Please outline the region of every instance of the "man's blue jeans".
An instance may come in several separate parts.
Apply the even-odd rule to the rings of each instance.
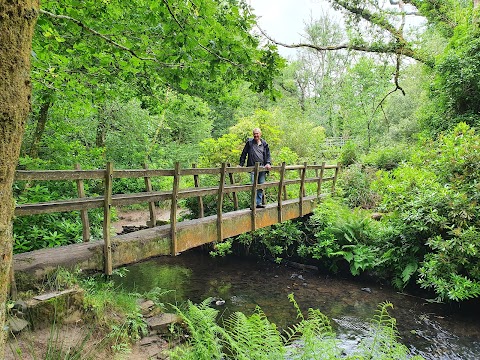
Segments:
[[[263,191],[262,189],[258,189],[256,195],[256,205],[261,205],[262,203],[263,195]],[[266,172],[262,171],[258,173],[258,184],[262,184],[265,182],[266,176]],[[255,173],[253,171],[251,174],[251,182],[253,185]]]

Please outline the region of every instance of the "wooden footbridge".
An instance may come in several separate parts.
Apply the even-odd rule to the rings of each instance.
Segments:
[[[313,164],[272,166],[268,181],[261,185],[249,183],[251,171],[257,179],[260,171],[265,170],[257,164],[255,167],[232,167],[224,163],[220,168],[182,168],[177,163],[174,169],[159,169],[115,170],[110,162],[104,170],[83,170],[77,165],[75,170],[17,171],[15,181],[76,181],[78,198],[41,203],[16,205],[15,216],[23,216],[68,211],[80,211],[83,227],[83,242],[64,246],[33,251],[14,255],[14,270],[40,276],[57,267],[72,268],[76,266],[84,270],[105,271],[109,276],[114,268],[160,255],[176,255],[187,250],[207,243],[220,242],[224,239],[311,213],[322,198],[334,191],[340,165]],[[112,236],[112,207],[130,205],[148,202],[150,215],[149,228],[126,234]],[[140,193],[124,194],[112,194],[113,181],[122,178],[144,178],[146,191]],[[101,207],[104,211],[103,232],[103,241],[90,241],[90,229],[87,210]],[[177,212],[179,200],[196,197],[198,204],[198,218],[179,222]],[[248,195],[251,207],[240,208],[239,196],[242,192],[255,195],[258,189],[265,189],[268,201],[264,209],[255,208],[255,196]],[[156,202],[170,202],[170,223],[156,226]],[[103,179],[104,196],[85,196],[84,180]],[[157,177],[172,177],[171,190],[153,191],[151,181]],[[204,199],[208,196],[216,198],[216,215],[204,216]],[[224,212],[226,197],[233,206],[233,211]],[[181,188],[188,182],[195,187]],[[327,181],[329,186],[322,186]]]

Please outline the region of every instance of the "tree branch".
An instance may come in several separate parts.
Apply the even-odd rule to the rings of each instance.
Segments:
[[[118,43],[108,37],[89,27],[83,23],[79,20],[65,15],[59,15],[40,9],[39,12],[44,15],[48,16],[55,19],[59,19],[71,21],[83,29],[100,38],[104,40],[108,43],[115,47],[125,51],[129,53],[134,57],[140,60],[145,61],[151,61],[161,65],[165,67],[177,67],[182,68],[186,65],[182,63],[177,64],[169,63],[162,62],[154,57],[143,57],[139,55],[132,49]]]
[[[307,43],[287,44],[276,40],[271,37],[257,24],[257,27],[262,34],[264,36],[270,41],[279,46],[290,48],[308,48],[320,51],[353,50],[363,52],[385,54],[393,54],[406,56],[416,60],[428,66],[432,67],[432,60],[424,57],[407,46],[399,47],[397,43],[384,44],[380,45],[376,44],[375,46],[354,44],[342,44],[323,46],[316,45]]]
[[[435,22],[440,22],[447,26],[451,29],[456,28],[457,24],[455,20],[451,18],[451,9],[441,2],[437,0],[430,0],[426,1],[422,0],[402,0],[406,4],[410,4],[414,6],[421,11],[422,15],[431,20]]]
[[[239,67],[241,67],[241,65],[232,61],[232,60],[226,58],[212,51],[205,46],[201,44],[197,38],[193,37],[194,38],[196,43],[204,50],[216,57],[220,60],[227,62],[234,66]],[[185,28],[176,17],[172,10],[171,9],[170,5],[167,0],[163,0],[164,3],[168,10],[168,11],[181,30],[185,32]]]

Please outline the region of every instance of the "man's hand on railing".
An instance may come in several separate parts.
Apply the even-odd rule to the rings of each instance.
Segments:
[[[269,164],[267,164],[264,166],[266,170],[270,170],[271,169],[271,165]]]

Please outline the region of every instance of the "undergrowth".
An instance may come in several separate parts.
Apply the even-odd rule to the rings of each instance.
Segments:
[[[25,339],[20,343],[18,338],[14,337],[10,344],[10,348],[16,359],[21,360],[31,359],[36,360],[83,360],[98,359],[99,354],[109,354],[113,356],[130,352],[131,345],[147,334],[147,323],[141,311],[139,299],[145,299],[152,300],[159,310],[164,308],[162,297],[166,292],[156,287],[147,293],[129,293],[115,286],[112,280],[99,276],[83,276],[80,271],[71,271],[60,268],[45,278],[43,283],[37,286],[39,292],[58,291],[75,288],[79,289],[82,295],[79,308],[82,320],[79,339],[67,339],[63,319],[67,311],[68,302],[61,298],[54,298],[50,300],[54,311],[51,315],[50,333],[43,349],[36,347],[33,338],[24,345]],[[116,275],[123,276],[126,270],[121,268],[114,271]]]
[[[371,322],[369,333],[354,350],[347,355],[336,338],[329,319],[317,309],[309,309],[305,317],[291,293],[288,297],[296,310],[298,322],[281,332],[277,329],[276,325],[270,322],[258,306],[252,315],[247,316],[240,312],[236,312],[224,321],[224,325],[220,326],[217,322],[218,311],[210,307],[211,299],[207,299],[198,305],[188,302],[186,309],[176,308],[186,324],[188,334],[187,341],[170,352],[170,360],[201,360],[222,359],[248,360],[252,359],[267,360],[285,359],[298,360],[345,359],[349,360],[384,359],[396,360],[401,359],[424,359],[420,356],[412,356],[407,347],[400,343],[396,327],[396,320],[389,315],[388,310],[394,306],[390,303],[385,302],[379,305],[377,312]]]

